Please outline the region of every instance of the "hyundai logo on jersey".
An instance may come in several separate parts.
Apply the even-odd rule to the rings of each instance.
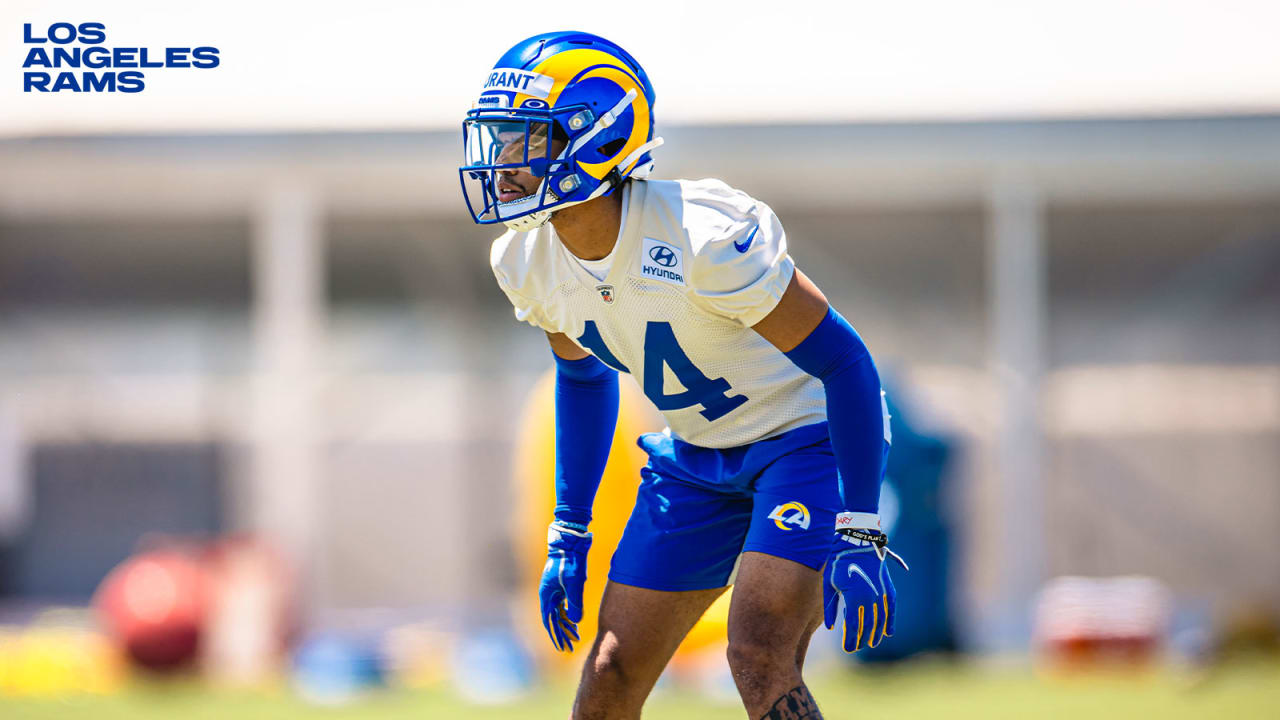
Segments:
[[[802,503],[792,501],[776,506],[768,516],[780,530],[790,531],[793,526],[808,530],[810,523],[810,514],[808,510]]]
[[[664,267],[672,267],[677,263],[674,251],[665,246],[656,246],[651,248],[648,254],[653,261]]]
[[[642,276],[681,286],[685,285],[681,250],[653,238],[645,237],[643,241],[643,253],[641,257],[640,271]]]

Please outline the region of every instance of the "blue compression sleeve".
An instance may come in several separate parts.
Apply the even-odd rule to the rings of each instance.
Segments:
[[[877,513],[885,450],[885,434],[880,382],[874,363],[863,342],[849,323],[832,307],[822,321],[797,347],[785,354],[801,369],[821,380],[826,391],[829,432],[840,476],[840,489],[845,511]]]
[[[575,360],[566,360],[554,354],[557,369],[555,391],[556,444],[556,467],[555,482],[556,496],[555,519],[584,527],[590,523],[593,502],[606,464],[612,442],[619,409],[618,373],[593,356]]]

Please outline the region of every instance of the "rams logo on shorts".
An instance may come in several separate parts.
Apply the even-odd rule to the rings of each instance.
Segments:
[[[776,506],[768,516],[780,530],[789,531],[795,526],[804,529],[808,529],[810,524],[810,513],[804,505],[796,501],[792,501]]]

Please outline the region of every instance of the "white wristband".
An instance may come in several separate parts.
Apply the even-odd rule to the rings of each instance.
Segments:
[[[835,529],[872,529],[880,531],[880,517],[877,513],[855,512],[842,512],[837,514],[835,522]]]
[[[556,522],[552,522],[548,529],[548,543],[557,539],[556,534],[559,533],[573,536],[581,538],[592,538],[591,532],[583,532],[565,526]]]

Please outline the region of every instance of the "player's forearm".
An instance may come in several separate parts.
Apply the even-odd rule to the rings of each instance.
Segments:
[[[841,494],[845,510],[874,513],[878,511],[880,485],[883,469],[885,444],[883,432],[879,378],[870,355],[865,355],[862,359],[836,376],[824,381],[827,399],[829,431],[841,479]]]
[[[886,439],[879,377],[872,359],[863,342],[851,326],[833,309],[829,309],[827,315],[814,331],[786,355],[801,369],[821,380],[826,392],[829,431],[841,482],[841,495],[845,510],[877,513]]]
[[[556,500],[555,516],[557,520],[585,526],[590,523],[592,505],[607,461],[617,420],[619,401],[617,373],[592,356],[576,360],[567,360],[556,355],[557,372],[555,393],[556,437]]]

